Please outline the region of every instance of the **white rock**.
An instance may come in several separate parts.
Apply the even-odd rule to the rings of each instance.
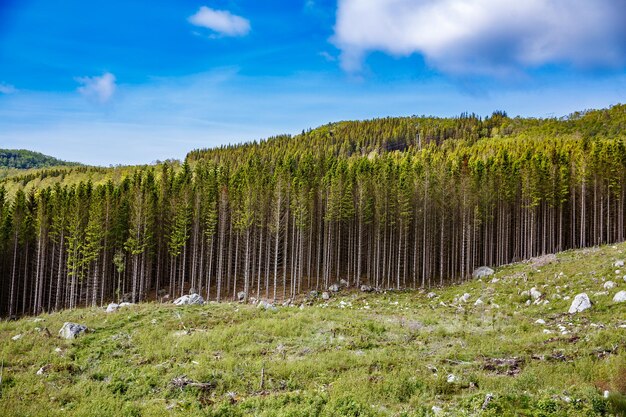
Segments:
[[[525,304],[525,305],[530,306],[531,304],[531,300],[527,300]]]
[[[535,300],[539,299],[542,295],[543,294],[534,287],[533,286],[530,290],[530,295],[533,300]]]
[[[110,303],[107,307],[106,309],[106,313],[110,313],[114,312],[118,310],[120,306],[118,304],[114,303]]]
[[[62,349],[60,347],[56,347],[58,348],[55,348],[55,352],[58,353],[62,353]]]
[[[437,297],[437,294],[433,293],[435,292],[430,292],[427,294],[427,298],[430,299]]]
[[[133,303],[127,302],[123,302],[119,304],[119,306],[120,308],[125,307],[131,306],[135,304]]]
[[[329,286],[328,289],[330,292],[338,292],[340,288],[339,289],[339,285],[335,284],[333,284]]]
[[[322,298],[323,300],[328,301],[330,298],[330,293],[328,292],[323,292],[322,294]]]
[[[569,296],[565,296],[564,295],[563,300],[567,301],[571,299],[571,297]]]
[[[431,411],[434,413],[432,414],[438,415],[442,413],[443,411],[443,409],[441,407],[437,406],[432,406]]]
[[[616,294],[613,299],[613,302],[626,302],[626,291],[622,290],[617,293]]]
[[[612,281],[606,281],[603,286],[605,290],[610,290],[614,288],[616,284]]]
[[[610,394],[611,393],[607,390],[605,390],[604,393],[604,398],[609,398]]]
[[[463,302],[468,302],[471,297],[472,296],[468,293],[464,293],[466,294],[463,294],[463,296],[461,296],[459,300]]]
[[[626,276],[625,274],[622,278],[626,283]]]
[[[87,330],[86,326],[80,324],[69,322],[65,322],[61,329],[59,330],[59,334],[61,338],[68,339],[74,339]]]
[[[38,375],[44,375],[52,366],[51,364],[47,364],[40,368],[36,373]]]
[[[176,299],[173,303],[180,306],[183,305],[200,305],[204,304],[204,300],[200,295],[196,294],[191,294],[189,295],[185,295]]]
[[[573,314],[579,312],[581,312],[590,308],[591,308],[592,304],[587,294],[585,292],[580,294],[576,295],[569,309],[569,314]]]
[[[620,270],[616,270],[614,271],[616,275],[622,274],[620,273],[623,271]]]
[[[543,332],[545,334],[551,334],[552,332],[552,331],[548,329],[544,329]]]
[[[22,338],[23,336],[22,334],[18,334],[16,335],[11,338],[12,340],[16,341]]]
[[[535,324],[545,325],[546,324],[545,320],[541,319],[539,319],[535,321]]]
[[[473,271],[472,276],[474,278],[481,278],[493,275],[495,272],[494,270],[486,266],[481,266]]]
[[[625,263],[624,260],[619,260],[615,261],[613,265],[615,266],[613,267],[621,268],[619,267],[624,267]]]
[[[484,304],[482,300],[479,297],[479,300],[478,298],[474,304],[476,306],[478,306]]]
[[[453,374],[449,374],[447,377],[447,382],[449,383],[453,383],[457,382],[458,378]]]
[[[493,278],[490,282],[494,284],[499,282],[499,279],[497,278]]]

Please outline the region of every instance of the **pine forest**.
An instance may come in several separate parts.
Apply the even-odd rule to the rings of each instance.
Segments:
[[[552,252],[622,241],[626,233],[626,106],[618,105],[608,109],[579,112],[560,119],[511,118],[500,110],[485,119],[468,113],[455,118],[409,117],[333,123],[292,136],[283,135],[256,142],[190,152],[184,162],[168,161],[149,166],[124,168],[58,167],[24,171],[0,180],[0,316],[11,317],[85,306],[100,306],[112,301],[163,300],[196,291],[208,300],[258,299],[285,300],[341,282],[348,286],[393,289],[427,288],[468,280],[476,267],[502,265]]]

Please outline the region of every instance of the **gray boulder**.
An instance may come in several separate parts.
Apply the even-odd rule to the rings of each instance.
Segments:
[[[80,324],[69,322],[65,322],[61,329],[59,331],[59,336],[65,339],[74,339],[87,330],[86,326]]]
[[[335,284],[333,284],[329,286],[328,289],[330,292],[338,292],[340,288],[339,289],[339,285]]]
[[[185,295],[181,297],[180,297],[174,301],[174,304],[179,306],[184,305],[200,305],[204,304],[204,299],[198,294],[192,294],[188,295]]]
[[[493,275],[495,272],[494,270],[486,266],[481,266],[473,271],[472,276],[474,279],[486,277]]]
[[[238,301],[244,301],[246,299],[247,295],[248,294],[244,291],[241,291],[237,293],[237,297]]]
[[[608,281],[604,283],[603,287],[605,290],[609,290],[613,289],[616,286],[615,282],[611,281]]]
[[[373,288],[371,286],[363,284],[360,288],[361,292],[372,292],[373,290]]]
[[[622,290],[623,291],[619,291],[615,296],[614,295],[613,302],[626,302],[626,291]]]
[[[323,300],[328,301],[330,298],[330,293],[328,292],[323,292],[322,294],[322,298]]]
[[[119,309],[120,305],[115,303],[111,303],[107,306],[106,311],[106,313],[111,313],[116,311]]]
[[[262,309],[276,311],[277,309],[273,304],[269,302],[264,300],[260,300],[257,305],[257,308]]]
[[[592,304],[587,294],[585,292],[580,294],[576,295],[569,309],[569,314],[573,314],[579,312],[581,312],[590,308],[591,308]]]

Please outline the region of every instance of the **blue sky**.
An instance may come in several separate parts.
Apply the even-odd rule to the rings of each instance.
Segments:
[[[561,116],[577,110],[606,107],[626,100],[626,0],[527,0],[518,3],[499,0],[266,0],[172,1],[0,0],[0,148],[29,148],[65,159],[100,165],[138,163],[182,157],[191,149],[262,138],[281,133],[294,133],[332,121],[418,114],[453,116],[465,111],[486,115],[497,109],[524,116]]]

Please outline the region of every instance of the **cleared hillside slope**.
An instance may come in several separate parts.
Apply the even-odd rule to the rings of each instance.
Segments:
[[[0,323],[0,349],[1,373],[0,415],[36,416],[219,416],[422,416],[426,415],[519,416],[593,416],[624,415],[626,385],[626,304],[612,301],[617,292],[626,289],[622,271],[614,263],[626,257],[626,243],[563,253],[497,269],[493,277],[432,290],[434,296],[423,291],[368,294],[353,290],[340,291],[329,300],[301,298],[291,306],[266,309],[249,304],[221,303],[182,307],[154,303],[133,305],[108,314],[101,308],[78,309]],[[87,325],[90,332],[74,340],[61,340],[56,334],[66,320]],[[566,314],[575,295],[586,291],[594,304],[591,309],[572,315]],[[535,304],[524,292],[534,288],[542,294]],[[459,301],[467,292],[468,302]]]

